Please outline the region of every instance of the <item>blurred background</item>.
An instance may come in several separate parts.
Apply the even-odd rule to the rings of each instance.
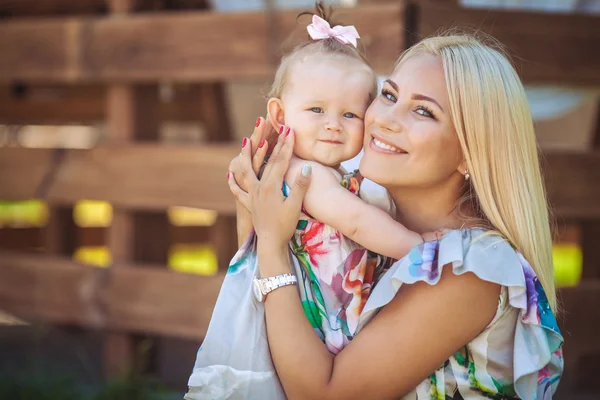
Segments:
[[[286,40],[293,31],[303,33],[306,23],[295,24],[297,12],[311,10],[315,2],[299,0],[0,0],[0,399],[181,399],[227,266],[236,249],[235,206],[225,180],[229,160],[239,152],[241,138],[250,134],[257,116],[265,114],[265,97]],[[369,59],[382,77],[389,73],[396,57],[410,44],[445,27],[469,27],[490,33],[506,45],[526,85],[542,153],[549,198],[556,216],[554,265],[563,307],[558,321],[565,336],[566,371],[557,399],[598,399],[594,375],[600,360],[600,0],[425,0],[421,1],[343,0],[328,2],[338,7],[338,20],[357,27]]]

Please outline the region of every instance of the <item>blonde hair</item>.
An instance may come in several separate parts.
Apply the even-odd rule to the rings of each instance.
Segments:
[[[347,57],[358,61],[367,67],[373,74],[373,84],[370,93],[372,100],[377,94],[377,85],[376,76],[370,65],[360,50],[351,45],[341,43],[334,38],[330,38],[319,40],[314,40],[309,38],[296,45],[290,50],[285,53],[276,72],[274,80],[267,97],[272,97],[281,98],[283,92],[287,84],[289,72],[294,63],[306,56],[314,55],[318,55],[338,57]],[[332,7],[325,7],[321,2],[317,2],[314,13],[304,12],[298,15],[298,18],[304,15],[316,15],[329,22],[332,27],[337,24],[330,20],[333,12]]]
[[[483,219],[496,234],[500,234],[526,258],[535,271],[553,309],[557,306],[552,257],[552,241],[548,205],[540,167],[533,123],[524,88],[515,70],[507,58],[493,41],[489,45],[468,34],[450,35],[425,39],[403,53],[396,63],[396,67],[411,56],[424,53],[438,56],[442,59],[450,105],[451,116],[471,180],[466,186],[465,191],[479,218]]]

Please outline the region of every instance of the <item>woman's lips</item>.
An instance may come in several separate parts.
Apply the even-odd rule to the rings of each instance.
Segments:
[[[407,152],[397,147],[390,144],[384,142],[376,137],[372,137],[372,138],[369,144],[370,148],[378,152],[386,154],[407,154]]]

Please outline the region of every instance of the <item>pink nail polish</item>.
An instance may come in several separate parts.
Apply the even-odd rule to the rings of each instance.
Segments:
[[[227,180],[229,180],[231,176],[231,174],[229,171],[227,174]]]
[[[284,127],[285,126],[281,125],[279,130],[279,134],[282,134]]]
[[[259,127],[259,126],[261,122],[261,118],[259,117],[256,122],[256,125],[254,126],[258,127]]]
[[[262,140],[259,145],[259,148],[263,148],[266,143],[267,143],[266,140]]]
[[[289,136],[291,129],[292,128],[288,128],[285,135],[286,137]]]
[[[248,138],[244,137],[246,138],[243,138],[242,144],[242,148],[243,148],[247,145],[248,141]]]

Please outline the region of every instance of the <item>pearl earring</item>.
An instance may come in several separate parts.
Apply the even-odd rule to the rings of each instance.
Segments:
[[[468,181],[470,178],[470,173],[469,175],[468,170],[465,170],[465,176],[464,174],[465,181]]]

